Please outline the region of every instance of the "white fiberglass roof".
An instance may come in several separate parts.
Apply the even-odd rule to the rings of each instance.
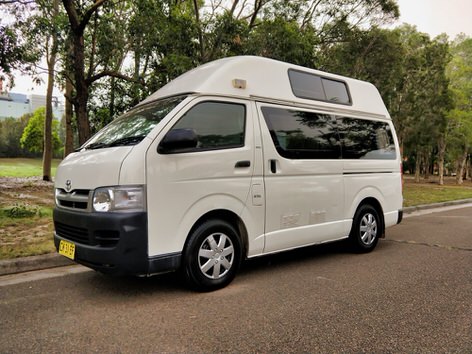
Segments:
[[[246,98],[264,98],[278,101],[282,101],[322,107],[360,112],[390,117],[377,89],[370,83],[299,66],[267,58],[252,56],[237,56],[221,59],[207,63],[187,72],[170,82],[147,98],[143,103],[149,102],[161,98],[186,93],[191,93],[228,96]],[[290,82],[288,73],[290,69],[320,76],[324,78],[342,81],[347,84],[351,100],[351,105],[344,105],[333,102],[319,101],[296,97],[293,92]]]

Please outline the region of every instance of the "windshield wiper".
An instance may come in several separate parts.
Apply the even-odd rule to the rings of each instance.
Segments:
[[[99,149],[103,148],[108,147],[108,144],[101,142],[95,142],[97,143],[92,143],[86,146],[78,148],[76,151],[80,151],[84,149],[87,150]]]
[[[106,145],[109,147],[118,146],[135,145],[142,141],[145,137],[144,135],[140,135],[142,136],[138,136],[126,137],[118,139]]]
[[[75,151],[80,151],[84,149],[87,150],[99,149],[103,148],[121,146],[126,146],[135,145],[142,141],[145,137],[145,135],[140,135],[142,136],[138,136],[126,137],[118,139],[110,143],[106,143],[100,142],[92,143],[84,147],[80,147]]]

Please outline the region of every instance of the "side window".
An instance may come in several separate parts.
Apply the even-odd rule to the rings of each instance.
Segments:
[[[340,137],[342,142],[342,155],[344,159],[396,159],[395,145],[390,127],[387,123],[382,122],[342,117],[337,118]]]
[[[269,128],[272,139],[277,150],[280,155],[286,158],[293,159],[335,159],[340,158],[341,154],[339,141],[334,119],[329,115],[312,112],[294,110],[271,107],[262,107],[261,109],[265,120]]]
[[[314,75],[305,73],[298,71],[293,70],[289,70],[289,78],[294,95],[298,97],[316,100],[321,100],[326,101],[326,96],[321,81],[321,77]]]
[[[350,104],[350,98],[346,86],[344,82],[337,81],[323,78],[322,81],[323,85],[326,95],[326,99],[331,102],[346,104]]]
[[[245,124],[246,109],[245,105],[232,103],[220,102],[211,101],[200,103],[190,109],[174,126],[171,130],[193,130],[197,136],[198,140],[197,147],[192,151],[199,151],[240,147],[244,146]]]
[[[290,69],[288,72],[289,79],[292,90],[295,96],[302,98],[323,101],[327,101],[332,103],[347,104],[351,104],[351,101],[346,82],[330,79],[325,77],[321,77],[317,75],[296,70]]]

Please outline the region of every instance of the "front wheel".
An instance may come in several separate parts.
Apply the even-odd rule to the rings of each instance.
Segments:
[[[191,287],[199,291],[209,291],[221,288],[229,284],[234,278],[241,262],[242,252],[241,242],[237,232],[232,225],[222,220],[208,220],[197,227],[191,234],[184,252],[184,276]]]
[[[355,252],[364,253],[372,251],[376,246],[381,233],[382,227],[381,220],[376,209],[369,205],[362,205],[356,212],[354,217],[349,239],[352,247]]]

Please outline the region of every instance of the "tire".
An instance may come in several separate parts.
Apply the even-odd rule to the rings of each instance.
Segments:
[[[200,225],[191,233],[186,247],[184,251],[184,257],[183,272],[186,280],[190,287],[198,291],[210,291],[222,288],[229,284],[234,278],[239,268],[241,262],[242,254],[241,240],[237,232],[233,226],[225,221],[216,219],[206,221]]]
[[[359,253],[366,253],[372,251],[376,246],[382,231],[382,222],[376,209],[370,205],[366,204],[359,207],[355,214],[349,238],[350,244],[354,252]]]

